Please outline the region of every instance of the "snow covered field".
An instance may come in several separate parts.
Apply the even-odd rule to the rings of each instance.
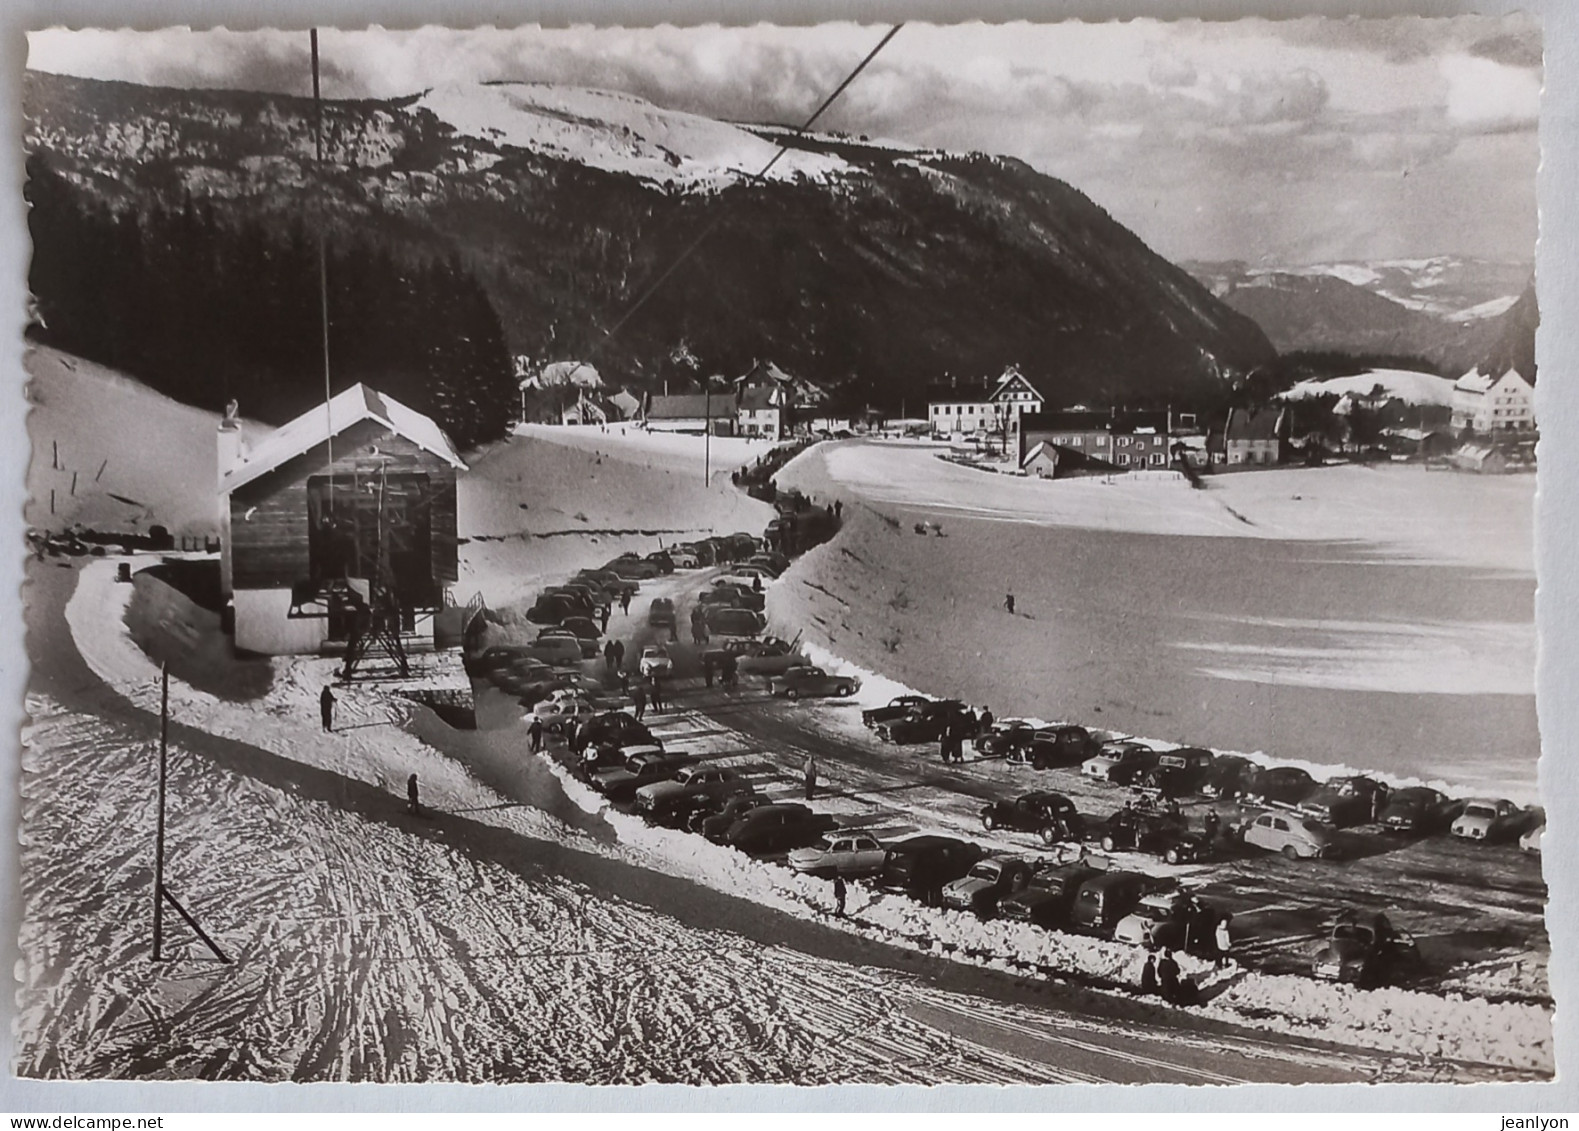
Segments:
[[[1327,394],[1361,396],[1368,396],[1379,385],[1388,396],[1409,404],[1448,407],[1452,404],[1454,380],[1423,372],[1394,369],[1371,369],[1357,375],[1299,382],[1280,395],[1281,400],[1296,401]]]

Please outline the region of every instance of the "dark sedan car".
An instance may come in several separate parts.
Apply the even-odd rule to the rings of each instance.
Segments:
[[[1200,786],[1200,792],[1207,798],[1229,800],[1238,797],[1248,777],[1255,772],[1256,767],[1248,759],[1233,755],[1217,756]]]
[[[720,843],[739,819],[747,813],[770,803],[768,798],[760,794],[750,793],[719,799],[710,799],[691,812],[687,818],[686,825],[689,830],[700,834],[710,841]]]
[[[904,717],[913,708],[933,702],[930,697],[916,694],[908,694],[896,697],[883,707],[867,709],[862,712],[862,723],[869,728]]]
[[[1416,942],[1410,933],[1394,929],[1385,916],[1379,914],[1366,918],[1354,912],[1346,912],[1340,915],[1312,960],[1312,975],[1318,979],[1351,983],[1364,988],[1405,981],[1423,970],[1423,962]]]
[[[632,715],[623,711],[609,711],[592,719],[579,728],[575,737],[574,748],[578,753],[590,745],[614,748],[642,744],[652,744],[656,741],[649,729]]]
[[[1013,762],[1028,762],[1028,750],[1037,729],[1035,725],[1027,721],[1018,719],[997,720],[990,728],[972,737],[971,745],[979,758],[1004,758]]]
[[[1000,901],[999,912],[1002,918],[1030,922],[1045,927],[1061,926],[1067,919],[1077,893],[1085,882],[1103,871],[1084,858],[1077,860],[1040,867],[1032,876],[1028,884],[1023,890]]]
[[[971,867],[986,854],[980,846],[955,838],[937,835],[921,835],[890,845],[887,859],[878,878],[879,885],[887,890],[904,892],[931,905],[938,904],[944,886],[966,874]]]
[[[1026,754],[1033,767],[1039,770],[1080,765],[1094,752],[1098,744],[1084,727],[1072,725],[1064,725],[1039,729],[1034,733]]]
[[[1204,837],[1190,831],[1182,819],[1159,813],[1146,813],[1125,809],[1113,814],[1105,824],[1101,843],[1104,850],[1131,849],[1156,855],[1171,865],[1202,859],[1209,850]]]
[[[877,724],[874,729],[882,740],[898,745],[903,745],[937,742],[949,720],[965,712],[964,704],[956,700],[942,700],[924,704],[914,707],[902,717]]]
[[[1368,823],[1377,815],[1386,797],[1386,786],[1371,778],[1356,775],[1331,780],[1298,804],[1298,812],[1339,828]]]
[[[1158,753],[1157,765],[1143,775],[1139,784],[1166,799],[1175,799],[1189,796],[1198,792],[1212,770],[1214,756],[1210,751],[1198,748],[1182,748]]]
[[[1439,791],[1428,787],[1410,787],[1391,792],[1379,818],[1382,827],[1386,832],[1425,835],[1446,831],[1463,810],[1464,802],[1449,798]]]
[[[1275,767],[1258,771],[1244,783],[1240,796],[1249,805],[1294,807],[1317,791],[1318,785],[1307,771],[1296,767]]]
[[[1062,794],[1039,791],[1025,794],[1013,800],[1000,800],[981,809],[982,824],[988,831],[1001,828],[1034,833],[1049,844],[1075,839],[1081,832],[1081,819],[1073,802]]]
[[[835,827],[836,823],[831,815],[816,813],[805,805],[794,803],[776,803],[759,807],[742,815],[726,834],[723,843],[747,853],[765,854],[789,850],[816,842],[823,833]]]

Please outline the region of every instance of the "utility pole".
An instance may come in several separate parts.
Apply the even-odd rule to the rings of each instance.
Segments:
[[[162,928],[166,793],[168,746],[168,663],[161,664],[161,718],[157,794],[156,852],[154,883],[153,920],[153,961],[162,961]]]
[[[711,379],[704,377],[704,487],[710,483],[710,440],[712,428],[712,423],[710,411]]]

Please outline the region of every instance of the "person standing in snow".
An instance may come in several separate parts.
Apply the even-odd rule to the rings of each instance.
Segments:
[[[625,646],[621,640],[616,639],[614,642],[614,656],[616,669],[621,668],[625,657]]]
[[[620,601],[622,613],[628,615],[631,601],[630,593],[627,591],[622,591],[620,597]]]
[[[1203,819],[1203,831],[1208,847],[1215,844],[1220,826],[1220,818],[1214,807],[1207,811]]]
[[[1157,992],[1157,959],[1154,951],[1148,951],[1141,975],[1139,991],[1143,996],[1151,996]]]
[[[320,707],[322,722],[322,727],[325,732],[333,732],[333,717],[336,700],[329,685],[324,685],[320,697]]]
[[[575,748],[578,727],[577,720],[573,717],[569,717],[564,724],[563,732],[568,749],[574,750]]]
[[[836,906],[836,914],[840,917],[844,917],[846,912],[847,884],[842,874],[836,874],[833,883],[833,890]]]
[[[1217,922],[1215,932],[1216,963],[1218,967],[1225,967],[1230,961],[1232,940],[1230,922],[1232,915],[1225,912]]]
[[[530,749],[532,753],[540,752],[542,748],[542,742],[543,728],[540,720],[534,716],[528,730],[530,742]]]
[[[1167,1002],[1176,1003],[1179,998],[1179,967],[1170,950],[1164,949],[1156,969],[1159,993]]]
[[[1009,593],[1005,595],[1004,603],[1004,607],[1007,612],[1012,615],[1015,613],[1015,599],[1013,593]]]
[[[606,604],[600,607],[601,630],[606,634],[611,614],[611,610],[609,605]]]
[[[813,799],[817,782],[817,767],[813,757],[809,754],[803,766],[805,800],[809,801]]]
[[[419,798],[418,777],[416,773],[412,773],[408,778],[407,786],[408,802],[408,812],[414,815],[421,815],[421,809]]]
[[[979,716],[977,733],[982,734],[989,733],[994,722],[994,716],[990,709],[987,705],[983,705]]]
[[[649,677],[650,683],[648,696],[652,709],[655,713],[663,711],[662,691],[659,676],[655,673]]]
[[[646,691],[639,684],[631,690],[635,718],[639,721],[643,719],[647,701]]]

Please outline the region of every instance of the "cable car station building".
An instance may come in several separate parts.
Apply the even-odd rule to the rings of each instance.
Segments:
[[[435,617],[453,601],[447,589],[458,580],[456,481],[465,466],[435,421],[359,383],[285,425],[247,449],[233,406],[218,430],[222,592],[233,608],[236,649],[273,655],[345,651],[354,654],[374,639],[393,653],[433,646]]]

